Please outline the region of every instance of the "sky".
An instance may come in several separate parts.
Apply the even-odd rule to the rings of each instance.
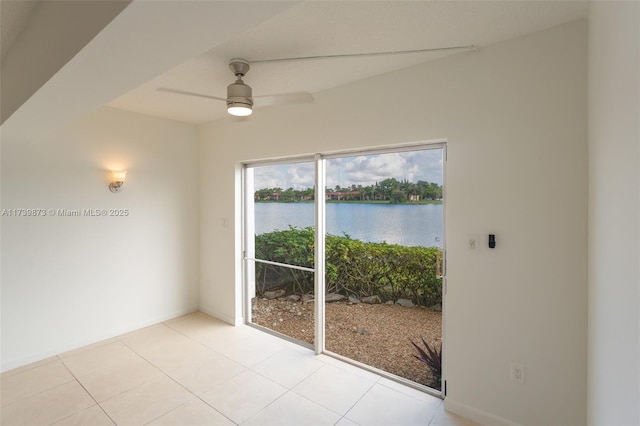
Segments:
[[[353,184],[367,186],[388,178],[405,179],[411,182],[425,181],[432,182],[442,185],[442,170],[443,164],[442,149],[432,149],[428,150],[346,157],[326,160],[326,186],[333,189],[337,184],[344,188]],[[314,187],[314,162],[282,165],[255,167],[255,189],[272,188],[279,187],[283,189],[293,188],[299,190]]]

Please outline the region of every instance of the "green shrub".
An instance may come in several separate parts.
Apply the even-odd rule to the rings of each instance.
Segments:
[[[256,236],[255,245],[255,257],[260,259],[310,268],[314,268],[314,229],[309,227],[302,229],[291,227],[287,230],[267,233]],[[289,291],[302,294],[313,291],[313,273],[268,264],[256,263],[256,289],[258,293],[262,293],[266,290],[276,287],[283,287]]]
[[[326,278],[327,292],[333,292],[360,297],[379,295],[383,301],[407,298],[419,305],[430,306],[442,302],[441,280],[436,278],[436,263],[441,249],[434,247],[410,247],[381,243],[368,243],[352,239],[348,236],[326,235]],[[256,258],[313,268],[314,255],[314,228],[299,229],[291,226],[288,230],[271,232],[256,236]],[[258,294],[270,288],[279,287],[301,294],[313,291],[313,273],[271,265],[256,263],[256,281]]]

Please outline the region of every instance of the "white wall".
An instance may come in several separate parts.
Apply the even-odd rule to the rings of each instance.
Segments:
[[[196,130],[191,126],[106,108],[86,117],[61,133],[41,140],[19,141],[2,137],[2,209],[129,209],[129,217],[2,217],[2,371],[76,347],[197,309],[198,303],[198,191]],[[109,169],[123,168],[129,171],[123,192],[115,194],[108,191]]]
[[[449,253],[446,344],[448,388],[447,408],[485,423],[558,424],[584,424],[586,420],[587,221],[586,22],[577,22],[466,54],[365,80],[316,95],[316,104],[257,110],[249,122],[222,120],[200,128],[201,205],[201,309],[232,322],[242,322],[238,289],[240,282],[239,239],[238,162],[245,160],[444,138],[448,140],[446,233]],[[467,233],[485,235],[495,232],[498,248],[473,254],[465,250]],[[523,385],[509,380],[511,361],[525,364],[526,381]],[[223,227],[223,218],[229,218],[230,227]]]
[[[590,424],[603,425],[640,425],[640,2],[592,2],[589,19],[589,354],[588,419]]]

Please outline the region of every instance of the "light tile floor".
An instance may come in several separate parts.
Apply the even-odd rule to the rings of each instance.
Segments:
[[[37,362],[2,374],[0,400],[0,424],[4,426],[23,425],[181,425],[456,425],[469,426],[475,424],[446,412],[440,399],[324,355],[316,355],[310,350],[247,326],[233,327],[202,313],[194,313]]]

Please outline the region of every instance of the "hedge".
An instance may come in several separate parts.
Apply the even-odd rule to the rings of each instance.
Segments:
[[[411,247],[382,243],[371,243],[353,239],[346,235],[342,236],[326,235],[326,271],[327,293],[338,293],[347,296],[353,295],[359,298],[376,295],[384,302],[401,298],[412,300],[415,304],[429,306],[442,303],[441,279],[436,278],[436,266],[441,250],[436,247]],[[287,230],[256,235],[255,246],[256,258],[277,262],[313,268],[314,250],[314,228],[299,228],[291,227]],[[256,286],[258,294],[276,288],[284,288],[290,293],[313,293],[313,273],[260,263],[256,263]]]

